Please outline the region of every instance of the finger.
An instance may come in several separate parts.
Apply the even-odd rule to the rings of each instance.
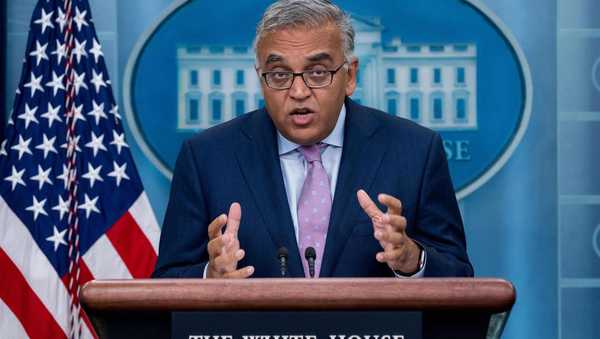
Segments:
[[[402,204],[400,200],[390,195],[386,194],[379,194],[378,197],[378,201],[383,204],[388,208],[386,213],[401,215],[402,213]]]
[[[380,245],[384,250],[390,246],[392,245],[390,244],[389,246],[388,243],[379,239],[376,238],[380,237],[379,233],[378,235],[377,232],[377,231],[374,233],[376,233],[375,236],[376,240],[378,240],[378,241]]]
[[[397,246],[392,243],[388,241],[381,241],[379,242],[383,244],[382,246],[385,252],[391,251]],[[391,225],[389,224],[385,224],[382,229],[385,233],[383,234],[389,234],[395,232]]]
[[[238,261],[242,259],[245,255],[245,252],[243,250],[239,250],[235,252],[225,252],[213,259],[213,266],[214,270],[222,274],[236,270]]]
[[[392,230],[403,234],[405,233],[407,222],[406,218],[402,216],[397,214],[393,214],[385,213],[382,217],[382,223],[387,226],[388,225],[390,226]]]
[[[395,232],[391,226],[389,225],[385,225],[382,227],[374,227],[374,237],[379,243],[385,252],[386,251],[394,249],[397,245],[394,244],[389,241],[390,237],[389,238],[388,233],[392,233]]]
[[[209,256],[209,260],[218,256],[222,253],[224,249],[223,242],[220,236],[217,238],[213,239],[208,242],[207,249]]]
[[[241,207],[239,203],[235,202],[230,205],[229,212],[227,218],[227,226],[225,232],[231,234],[236,238],[237,238],[240,223],[241,219]]]
[[[222,235],[217,237],[213,239],[208,242],[207,249],[209,253],[209,257],[215,257],[222,254],[224,252],[230,247],[229,244],[233,242],[232,240],[232,236],[227,234]]]
[[[254,272],[254,267],[252,266],[247,266],[245,267],[232,272],[229,272],[223,275],[224,278],[233,279],[242,279],[250,277]]]
[[[210,223],[208,227],[208,233],[209,239],[213,239],[219,237],[222,233],[221,231],[223,227],[227,222],[227,216],[223,214],[221,214]]]
[[[406,229],[406,220],[404,217],[397,215],[392,215],[385,213],[382,217],[382,222],[380,227],[374,227],[374,237],[378,240],[380,244],[385,250],[394,248],[402,244],[402,239],[406,239],[405,227]]]
[[[406,251],[402,248],[397,249],[387,250],[382,252],[378,252],[376,255],[376,259],[377,261],[382,263],[387,262],[394,262],[403,261],[405,256],[406,256],[407,251]]]
[[[382,243],[384,248],[388,248],[387,244],[393,245],[390,248],[396,248],[404,245],[406,238],[403,234],[395,231],[381,230],[375,230],[375,238]]]
[[[357,192],[357,196],[360,206],[371,219],[375,220],[381,217],[383,213],[376,205],[366,192],[361,189]]]
[[[396,247],[397,246],[388,241],[383,241],[383,246],[384,252],[388,252],[394,250]],[[394,232],[390,225],[386,225],[384,229],[384,230],[386,233],[387,234]]]
[[[232,240],[228,242],[225,246],[225,251],[229,252],[230,253],[234,253],[240,249],[240,245],[239,240],[235,239],[232,235],[228,235]]]

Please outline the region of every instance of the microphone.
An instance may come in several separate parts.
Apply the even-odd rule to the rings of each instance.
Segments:
[[[277,256],[278,259],[280,264],[280,268],[281,276],[284,277],[287,275],[287,269],[288,251],[286,247],[283,246],[278,249]]]
[[[311,278],[314,278],[315,274],[315,268],[316,252],[314,248],[312,247],[307,247],[305,251],[305,259],[307,260],[309,269],[309,274]]]

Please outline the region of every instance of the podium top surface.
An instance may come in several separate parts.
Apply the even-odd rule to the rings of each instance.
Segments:
[[[504,312],[510,310],[515,301],[516,295],[514,287],[509,281],[499,279],[446,278],[401,279],[393,278],[361,278],[343,279],[335,278],[299,279],[248,279],[244,280],[196,279],[97,280],[88,282],[81,291],[81,300],[86,309],[97,311],[123,311],[130,310],[153,311],[218,310],[341,310],[364,309],[393,310],[460,310],[487,311],[494,313]]]

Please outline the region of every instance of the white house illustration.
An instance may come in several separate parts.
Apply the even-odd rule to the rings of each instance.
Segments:
[[[422,125],[438,130],[477,130],[477,50],[474,43],[436,44],[405,44],[397,37],[386,44],[382,44],[382,32],[384,28],[378,18],[366,18],[353,15],[352,20],[356,31],[355,53],[359,60],[358,85],[352,98],[362,104],[380,109],[389,113],[410,119]],[[204,129],[263,106],[263,101],[258,77],[254,69],[255,59],[254,52],[250,46],[183,46],[177,48],[178,74],[178,129],[183,131]]]

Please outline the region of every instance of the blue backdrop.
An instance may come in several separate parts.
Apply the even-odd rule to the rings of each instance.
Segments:
[[[600,325],[596,315],[600,313],[600,180],[598,173],[600,157],[594,143],[600,139],[600,19],[600,3],[593,0],[510,0],[498,1],[481,1],[502,21],[514,37],[529,64],[533,96],[530,123],[520,143],[506,164],[483,185],[460,201],[470,254],[478,277],[505,277],[517,287],[517,301],[505,332],[505,338],[600,338]],[[124,107],[124,79],[130,57],[140,39],[175,2],[171,0],[90,0],[93,14],[119,104]],[[448,15],[457,12],[458,1],[439,1],[440,6],[419,8],[421,2],[410,2],[411,13],[428,10],[432,21],[399,22],[393,10],[386,17],[369,1],[341,1],[342,7],[365,16],[377,15],[388,29],[383,38],[401,36],[404,42],[429,42],[432,33],[461,42],[477,42],[483,59],[497,57],[501,60],[509,60],[499,55],[485,55],[485,41],[470,41],[474,29],[479,29],[477,17]],[[19,76],[22,57],[34,0],[21,0],[8,2],[7,44],[5,108],[8,113]],[[205,10],[178,14],[196,16],[193,30],[183,26],[164,31],[165,37],[177,37],[178,41],[189,39],[209,44],[245,44],[254,34],[253,30],[222,31],[214,27],[227,18],[208,4]],[[147,157],[129,129],[127,137],[157,217],[161,221],[165,210],[170,182]],[[481,70],[479,87],[484,104],[477,109],[483,114],[498,105],[517,105],[524,88],[500,86],[496,97],[491,90],[504,80],[491,68]],[[148,67],[139,80],[156,81],[156,75],[147,70],[164,70],[174,87],[177,80],[168,65],[174,65],[175,60],[144,58],[152,55],[151,44],[140,58],[139,69]],[[253,26],[267,1],[232,1],[245,20],[235,22],[241,27]],[[157,123],[176,113],[175,109],[158,103],[155,119]],[[169,106],[168,92],[163,99],[159,88],[150,85],[139,88],[155,95]],[[405,10],[409,2],[387,0],[380,5]],[[161,153],[174,158],[176,149],[171,145]],[[201,7],[212,2],[197,0],[190,5]],[[444,26],[443,32],[436,32],[441,21]],[[489,31],[490,36],[498,36],[499,32]],[[488,156],[495,158],[500,149]]]

